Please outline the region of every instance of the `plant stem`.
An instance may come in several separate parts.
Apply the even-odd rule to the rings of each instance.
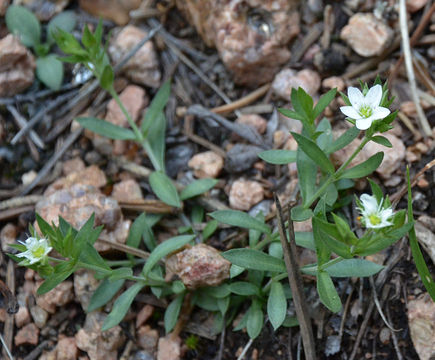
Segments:
[[[147,139],[142,139],[141,144],[142,146],[145,150],[153,166],[156,171],[161,171],[163,170],[160,165],[159,162],[155,156],[155,155]]]
[[[99,266],[85,263],[78,261],[80,262],[77,262],[78,267],[84,268],[102,273],[106,276],[110,276],[113,272],[113,270],[106,269]],[[141,277],[133,276],[125,276],[124,279],[129,280],[140,282],[145,282],[145,278]]]
[[[107,265],[111,267],[113,267],[132,266],[145,263],[145,260],[143,259],[136,259],[132,260],[118,260],[106,261]]]
[[[110,94],[114,99],[120,108],[122,112],[126,118],[130,126],[136,135],[137,141],[141,143],[144,139],[142,134],[137,126],[133,120],[122,102],[119,97],[117,93],[114,89],[113,86],[112,88],[109,92]]]
[[[309,198],[304,206],[303,205],[304,209],[307,209],[325,192],[329,185],[339,178],[341,174],[345,171],[347,167],[351,162],[358,154],[362,149],[372,138],[366,136],[361,143],[345,163],[343,163],[340,167],[334,174],[330,175],[319,189]]]

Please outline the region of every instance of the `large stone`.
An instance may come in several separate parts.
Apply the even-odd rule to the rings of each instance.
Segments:
[[[264,190],[262,186],[256,181],[244,180],[237,180],[232,184],[229,196],[229,201],[230,205],[233,209],[242,210],[248,211],[254,205],[263,200],[264,196]]]
[[[1,229],[0,234],[1,249],[6,253],[11,251],[10,244],[14,244],[17,237],[17,227],[13,224],[12,223],[8,223]]]
[[[431,299],[428,293],[417,299],[408,301],[408,320],[412,341],[420,360],[431,360],[435,355],[435,330],[434,326],[435,318],[435,304]]]
[[[31,323],[19,330],[14,339],[15,345],[18,346],[25,344],[34,345],[38,345],[39,331],[35,324]]]
[[[299,32],[299,16],[297,10],[299,0],[234,0],[230,1],[212,0],[176,0],[177,5],[186,16],[189,21],[196,29],[207,45],[216,47],[222,60],[229,70],[233,72],[235,81],[240,84],[255,86],[272,80],[274,75],[290,58],[290,53],[288,49],[288,44]]]
[[[148,40],[127,63],[123,68],[124,73],[134,82],[151,87],[157,87],[160,85],[161,73],[160,74],[158,59],[152,42]],[[114,63],[119,63],[125,55],[145,37],[147,33],[137,27],[130,25],[128,25],[121,30],[114,38],[109,47],[108,51]]]
[[[76,360],[78,356],[78,350],[76,342],[76,339],[73,337],[64,337],[59,339],[56,348],[56,353],[57,357],[56,360]]]
[[[115,199],[120,202],[127,202],[144,199],[143,198],[142,192],[139,184],[133,179],[127,179],[115,184],[113,187],[113,190],[111,196]]]
[[[199,244],[192,247],[188,248],[169,257],[166,262],[166,269],[168,276],[177,275],[181,280],[185,286],[192,289],[207,286],[216,286],[229,277],[230,262],[223,258],[218,250],[205,244]]]
[[[353,50],[358,54],[364,57],[369,57],[379,55],[388,47],[392,40],[394,33],[392,29],[382,21],[378,19],[371,13],[357,13],[350,18],[349,22],[342,30],[340,35],[342,39],[346,41]]]
[[[34,80],[34,72],[36,67],[36,63],[34,58],[30,51],[25,48],[20,42],[18,38],[10,34],[0,40],[0,97],[10,97],[21,92],[30,86]]]
[[[302,70],[298,72],[292,69],[283,69],[276,75],[274,80],[272,84],[272,88],[275,94],[285,100],[289,101],[290,99],[292,88],[298,89],[299,87],[303,88],[306,92],[312,96],[316,95],[320,87],[321,83],[321,79],[317,72],[307,69]]]
[[[218,176],[224,165],[224,161],[221,156],[211,151],[207,151],[205,152],[196,154],[188,161],[188,166],[193,169],[194,173],[197,178],[215,178]]]
[[[70,281],[64,281],[58,285],[50,291],[42,295],[36,297],[36,301],[38,306],[50,313],[54,314],[56,310],[56,306],[64,306],[70,302],[74,299],[74,295],[72,290],[73,288],[73,283]]]
[[[87,314],[84,326],[76,333],[75,338],[77,346],[80,350],[85,351],[91,360],[117,360],[117,349],[122,346],[125,340],[123,333],[122,328],[118,325],[104,332],[100,330],[107,315],[101,312],[93,312],[88,314]]]

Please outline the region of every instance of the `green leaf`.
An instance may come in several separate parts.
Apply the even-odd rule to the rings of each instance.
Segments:
[[[340,177],[341,178],[355,179],[364,177],[370,174],[376,170],[382,162],[384,156],[384,152],[378,152],[362,163],[344,171]]]
[[[222,256],[233,264],[237,265],[246,269],[258,270],[262,271],[281,272],[285,272],[286,268],[283,260],[274,257],[257,250],[251,249],[241,249],[233,249],[222,253]]]
[[[295,232],[295,239],[296,245],[312,250],[315,250],[314,240],[313,233],[311,232]]]
[[[142,236],[148,226],[145,213],[141,213],[135,220],[131,226],[130,229],[126,244],[127,245],[131,247],[138,248],[140,244]]]
[[[280,282],[275,281],[271,283],[271,288],[267,303],[267,313],[270,321],[274,329],[276,330],[281,326],[285,319],[287,311],[287,302],[282,285]]]
[[[235,281],[237,282],[234,282],[229,285],[229,289],[232,293],[243,296],[248,296],[259,295],[260,290],[257,286],[249,282],[239,281]]]
[[[133,276],[133,273],[132,268],[128,267],[122,267],[120,268],[114,269],[108,279],[109,279],[110,282],[112,282],[127,278]]]
[[[261,159],[269,163],[279,165],[288,164],[294,162],[296,162],[296,151],[288,150],[268,150],[266,151],[260,152],[258,155]]]
[[[282,108],[278,108],[278,111],[283,115],[289,118],[290,118],[297,120],[301,120],[299,121],[304,122],[306,121],[304,116],[294,111],[288,109]]]
[[[271,231],[267,224],[243,212],[235,210],[219,210],[209,214],[209,215],[218,221],[222,223],[243,228],[251,229],[260,231],[263,233],[271,234]]]
[[[385,267],[383,266],[364,259],[355,259],[345,259],[324,269],[330,276],[335,277],[366,277],[371,276],[377,273]]]
[[[269,245],[268,254],[272,256],[281,259],[283,258],[283,251],[282,246],[280,242],[273,242]]]
[[[146,141],[144,142],[146,150],[152,161],[155,169],[159,169],[164,170],[165,166],[164,157],[165,159],[165,142],[166,122],[166,118],[162,110],[156,117],[150,125],[146,137]],[[150,151],[152,154],[151,156]]]
[[[218,311],[220,310],[215,297],[210,296],[206,290],[204,289],[200,289],[195,292],[193,298],[193,303],[203,309],[209,311]]]
[[[350,128],[338,138],[327,146],[325,150],[326,153],[329,154],[333,153],[341,149],[350,144],[353,140],[357,138],[360,132],[360,130],[354,126]]]
[[[100,86],[104,89],[108,91],[109,90],[112,88],[114,79],[114,73],[112,68],[110,65],[106,65],[103,70],[103,71],[99,80],[100,82]]]
[[[300,325],[296,317],[292,316],[286,316],[286,317],[283,323],[282,324],[283,327],[292,327]]]
[[[217,299],[217,303],[219,310],[223,316],[224,315],[225,315],[229,307],[230,303],[230,298],[229,296],[227,297]]]
[[[330,248],[325,244],[324,237],[320,225],[323,220],[320,219],[318,215],[312,218],[313,238],[315,246],[315,249],[318,261],[319,267],[325,263],[330,259],[331,253]]]
[[[50,291],[66,279],[73,273],[75,269],[75,264],[71,261],[63,262],[59,264],[54,267],[54,272],[41,284],[37,290],[37,295],[42,295]]]
[[[333,213],[332,214],[332,215],[338,231],[341,236],[341,240],[345,242],[347,244],[351,244],[353,245],[357,243],[358,239],[354,233],[351,230],[348,223],[342,218]]]
[[[338,294],[330,276],[326,271],[319,271],[317,275],[317,289],[321,301],[331,312],[337,313],[341,310],[342,306],[340,298]]]
[[[70,10],[71,11],[64,11],[58,14],[52,18],[48,24],[47,31],[47,40],[49,44],[54,44],[55,40],[53,35],[55,34],[58,28],[70,33],[74,30],[77,21],[76,17],[75,12]]]
[[[93,294],[90,300],[90,302],[86,311],[91,312],[107,304],[123,286],[125,282],[125,279],[122,279],[112,282],[106,279],[100,283],[98,287]]]
[[[230,278],[232,279],[236,277],[245,271],[245,268],[238,266],[234,264],[232,264],[230,268]]]
[[[138,282],[133,285],[120,295],[116,300],[113,305],[112,310],[106,318],[101,328],[102,331],[105,331],[119,324],[122,320],[128,311],[134,299],[144,286],[144,283]]]
[[[217,220],[210,220],[212,221],[208,221],[202,233],[203,242],[204,241],[206,241],[209,237],[213,235],[213,234],[217,229],[219,224]]]
[[[257,301],[253,300],[250,308],[248,312],[247,327],[246,325],[248,334],[251,339],[255,339],[261,332],[263,325],[263,313],[261,308],[261,304]]]
[[[378,203],[380,203],[384,196],[382,190],[379,185],[374,182],[373,180],[369,179],[368,180],[373,194],[377,200]]]
[[[426,264],[422,253],[418,243],[414,226],[413,225],[409,232],[409,237],[411,250],[418,272],[423,283],[426,289],[431,297],[434,302],[435,300],[435,284],[433,279]],[[407,166],[407,173],[408,195],[408,221],[414,221],[413,215],[412,200],[411,185],[409,173],[409,169]]]
[[[213,297],[219,299],[227,297],[231,293],[230,288],[228,284],[224,283],[219,286],[213,287],[211,286],[206,288],[205,290],[207,293],[208,294]]]
[[[291,211],[291,217],[293,221],[299,222],[304,221],[310,219],[313,215],[313,213],[311,209],[305,209],[302,205],[298,205],[298,206],[292,208]]]
[[[169,99],[171,88],[171,82],[169,78],[160,88],[156,95],[154,97],[150,105],[145,113],[144,118],[142,122],[141,129],[144,135],[145,135],[149,128],[152,124],[163,111]]]
[[[313,100],[311,96],[301,87],[299,87],[297,91],[298,99],[299,99],[299,103],[308,120],[312,123],[314,122],[315,118],[313,115]]]
[[[181,207],[181,202],[177,190],[174,185],[171,179],[165,174],[161,172],[156,172],[151,173],[149,177],[149,182],[152,189],[158,198],[164,202],[169,205],[177,208]]]
[[[218,182],[218,180],[209,178],[205,178],[203,179],[195,180],[184,188],[181,192],[180,195],[180,199],[183,200],[189,199],[193,197],[197,196],[208,191],[215,186]]]
[[[195,235],[183,235],[181,236],[174,237],[165,241],[160,244],[153,250],[144,266],[143,273],[146,277],[151,270],[162,258],[175,251],[181,248],[195,238]]]
[[[336,187],[334,183],[328,186],[323,196],[326,204],[330,206],[333,206],[335,203],[338,197],[338,192]]]
[[[76,119],[83,127],[92,131],[100,135],[107,137],[111,139],[124,140],[132,140],[136,139],[135,134],[129,129],[115,125],[109,122],[97,118],[89,117],[80,117]]]
[[[370,139],[373,141],[379,144],[389,148],[392,148],[393,146],[390,141],[386,137],[382,136],[374,136]]]
[[[328,119],[327,118],[323,118],[318,125],[316,129],[316,132],[321,134],[317,137],[316,142],[318,146],[319,146],[322,151],[330,145],[333,141],[332,130],[331,125]]]
[[[182,293],[175,297],[175,299],[170,303],[165,312],[164,317],[164,321],[165,331],[167,335],[174,327],[177,321],[180,312],[184,297],[184,293]]]
[[[36,74],[39,80],[45,85],[49,88],[53,90],[58,90],[63,82],[63,73],[64,75],[63,63],[57,59],[56,55],[49,55],[45,57],[39,57],[36,61]]]
[[[32,47],[37,46],[40,42],[41,31],[41,27],[39,21],[33,13],[26,8],[22,6],[10,5],[7,10],[5,17],[6,24],[10,32],[20,37],[20,41],[27,47]]]
[[[326,245],[328,249],[345,258],[353,258],[350,247],[344,240],[337,229],[336,225],[328,223],[325,221],[317,217],[313,218],[313,219],[313,225],[314,237],[316,241],[317,239],[316,246],[322,247]],[[319,260],[320,265],[329,260],[329,251],[327,257],[325,251],[325,256],[322,261]]]
[[[320,98],[313,110],[313,118],[315,119],[320,115],[336,96],[337,89],[335,88],[330,90]]]
[[[331,162],[321,149],[311,140],[302,135],[292,132],[291,134],[293,135],[299,146],[307,156],[311,158],[324,172],[331,174],[335,172],[335,168]],[[312,176],[316,176],[313,173]]]
[[[303,201],[304,204],[309,200],[316,190],[317,168],[315,162],[310,159],[301,148],[297,148],[297,166],[299,181],[298,183]]]

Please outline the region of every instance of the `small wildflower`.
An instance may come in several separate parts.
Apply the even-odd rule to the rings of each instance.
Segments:
[[[390,110],[387,108],[379,106],[382,98],[382,86],[378,84],[369,89],[365,97],[360,90],[354,87],[349,87],[348,92],[348,97],[352,106],[343,106],[339,108],[347,117],[356,120],[356,127],[361,130],[369,129],[373,121],[385,118],[390,114]]]
[[[29,266],[42,260],[43,260],[52,249],[49,245],[48,240],[44,238],[38,239],[34,237],[30,237],[24,242],[18,241],[26,246],[27,250],[15,256],[22,258],[26,258],[29,262]]]
[[[362,223],[368,228],[381,228],[393,225],[389,220],[393,214],[393,211],[391,207],[383,208],[383,198],[379,204],[375,196],[371,196],[367,194],[363,194],[360,198],[361,206],[359,209],[361,213],[362,217]]]

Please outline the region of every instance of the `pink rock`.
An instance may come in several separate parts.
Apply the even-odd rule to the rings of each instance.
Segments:
[[[74,295],[72,289],[73,289],[73,285],[72,281],[64,281],[50,291],[42,295],[36,297],[37,305],[48,312],[52,314],[56,312],[56,306],[64,306],[70,302],[74,299]]]
[[[342,39],[346,41],[353,50],[358,54],[364,57],[369,57],[379,55],[388,47],[392,40],[394,32],[390,27],[370,13],[357,13],[351,17],[348,24],[342,30],[340,35]]]
[[[150,318],[154,311],[154,307],[151,305],[147,304],[141,309],[137,315],[136,320],[136,328],[138,328],[144,324]]]
[[[345,85],[344,80],[340,77],[336,76],[332,76],[332,77],[325,78],[322,82],[322,87],[328,89],[338,88],[337,89],[337,91],[344,91],[345,87]]]
[[[290,101],[291,92],[292,88],[299,89],[297,88],[302,87],[306,92],[312,96],[316,94],[320,87],[321,83],[321,79],[317,72],[307,69],[302,70],[298,72],[294,70],[286,68],[280,71],[275,77],[272,84],[272,88],[274,93],[285,100]]]
[[[89,270],[82,269],[75,272],[74,275],[74,292],[76,301],[79,301],[84,311],[86,311],[90,302],[91,297],[99,285],[99,280],[95,279],[94,272]]]
[[[62,165],[62,171],[65,177],[73,173],[79,173],[85,170],[86,166],[82,159],[78,157],[65,161]]]
[[[126,109],[132,118],[135,122],[139,120],[141,114],[148,101],[146,97],[145,91],[141,87],[134,85],[128,85],[119,96]],[[114,99],[109,101],[107,108],[107,112],[105,120],[119,126],[126,127],[128,126],[128,122],[122,111]]]
[[[27,307],[23,306],[20,306],[17,313],[14,316],[16,325],[19,329],[30,322],[30,315],[28,310]]]
[[[91,165],[83,170],[71,173],[65,177],[59,179],[49,186],[45,191],[44,195],[51,195],[57,190],[63,189],[67,189],[71,187],[76,184],[80,184],[92,186],[98,188],[99,188],[107,184],[107,179],[103,171],[99,167],[95,165]]]
[[[157,330],[151,328],[150,326],[146,325],[147,326],[142,326],[138,329],[137,334],[137,341],[139,346],[143,349],[151,354],[156,353],[159,338],[159,334]]]
[[[74,337],[64,337],[59,339],[56,347],[57,359],[58,360],[76,360],[78,356],[78,349],[76,343],[76,341]]]
[[[100,17],[114,21],[118,25],[126,25],[130,20],[130,12],[139,7],[141,3],[141,0],[121,0],[123,1],[115,0],[79,0],[80,8],[98,18]]]
[[[233,72],[236,83],[255,86],[272,80],[274,75],[290,58],[290,53],[287,45],[299,32],[299,17],[297,10],[299,2],[294,0],[266,0],[262,1],[252,0],[212,1],[208,0],[188,1],[176,0],[177,6],[186,16],[189,21],[196,29],[207,45],[216,47],[223,62],[229,70]]]
[[[15,336],[14,341],[16,346],[19,346],[25,344],[34,345],[38,345],[39,331],[35,324],[31,323],[19,330]]]
[[[137,181],[132,179],[128,179],[115,184],[113,188],[111,196],[115,199],[120,202],[131,202],[135,200],[139,200],[143,199],[142,191]]]
[[[170,334],[165,337],[161,337],[159,340],[158,345],[157,360],[180,360],[181,354],[181,340],[178,336],[174,338]]]
[[[263,200],[264,196],[264,189],[258,182],[246,180],[237,180],[232,184],[229,196],[229,201],[230,205],[233,209],[242,210],[248,210],[254,205]]]
[[[123,68],[123,70],[128,77],[134,82],[147,86],[154,87],[158,87],[160,84],[161,72],[160,74],[158,59],[152,42],[148,40],[141,48],[129,61]],[[137,27],[130,25],[128,25],[121,30],[114,38],[109,47],[108,51],[114,63],[120,62],[123,57],[147,35],[147,33]]]
[[[41,329],[44,327],[48,319],[49,315],[47,311],[36,305],[30,308],[30,312],[32,316],[32,318],[36,326]]]
[[[77,346],[80,350],[85,351],[91,360],[117,360],[117,349],[121,347],[125,340],[123,333],[122,328],[118,325],[104,332],[101,332],[101,327],[107,315],[101,312],[96,311],[87,314],[84,326],[76,333],[75,338]]]
[[[11,249],[8,245],[15,243],[15,241],[17,237],[17,228],[14,224],[10,223],[8,223],[1,229],[0,234],[0,239],[2,251],[6,253],[11,251]]]
[[[267,121],[261,116],[257,114],[243,114],[235,121],[237,122],[246,125],[252,126],[259,134],[263,134],[266,130],[267,126]]]
[[[216,178],[219,174],[223,167],[224,163],[223,158],[219,155],[211,151],[207,151],[205,152],[196,154],[188,161],[188,166],[194,170],[194,175],[198,178]]]
[[[427,0],[407,0],[406,3],[406,7],[409,12],[412,13],[416,12],[423,8],[427,3]]]
[[[185,286],[192,289],[205,286],[216,286],[229,277],[229,271],[231,263],[222,257],[219,251],[212,247],[204,244],[198,244],[175,254],[169,257],[166,262],[166,270],[169,275],[176,274],[181,280]]]
[[[21,92],[30,86],[34,80],[34,72],[36,67],[36,63],[33,55],[20,42],[17,37],[10,34],[0,40],[0,96],[5,97],[10,97]]]
[[[430,360],[435,352],[435,330],[433,326],[435,319],[435,304],[426,292],[424,295],[417,299],[408,301],[408,321],[412,340],[415,349],[418,355],[420,360]]]

